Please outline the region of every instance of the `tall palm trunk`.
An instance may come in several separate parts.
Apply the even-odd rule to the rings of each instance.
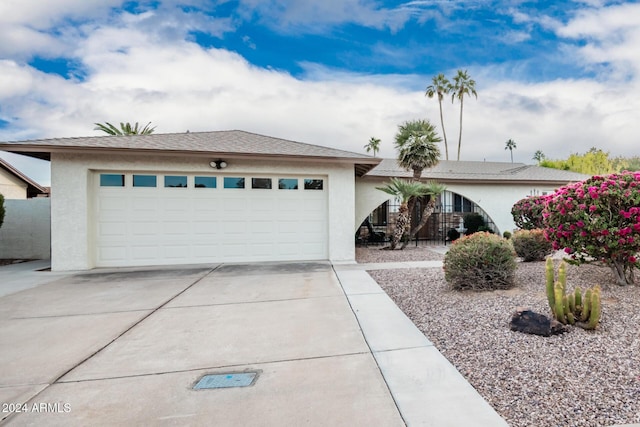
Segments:
[[[423,210],[421,220],[411,231],[407,240],[402,245],[401,249],[404,249],[408,244],[426,224],[429,218],[435,210],[436,204],[436,195],[429,195],[430,198]]]
[[[442,100],[440,96],[439,99],[439,103],[440,115],[442,130],[445,149],[446,160],[449,160],[448,149],[447,139],[444,125],[442,107]]]
[[[461,105],[460,112],[459,139],[458,144],[457,161],[461,160],[460,159],[461,144],[462,130],[463,107],[463,96],[461,96],[460,99],[460,107]]]
[[[406,203],[400,205],[395,227],[391,243],[389,249],[394,250],[402,238],[410,224],[411,219],[410,212]]]

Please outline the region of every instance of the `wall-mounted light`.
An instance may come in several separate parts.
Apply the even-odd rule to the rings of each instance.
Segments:
[[[228,164],[227,163],[226,161],[219,159],[218,160],[210,162],[210,167],[217,169],[221,169],[226,168]]]

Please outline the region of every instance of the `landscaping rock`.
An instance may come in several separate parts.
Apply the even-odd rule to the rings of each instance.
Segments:
[[[549,336],[563,333],[567,331],[564,325],[554,319],[550,319],[546,316],[532,311],[526,308],[519,307],[513,314],[510,323],[510,330],[520,332],[548,337]]]

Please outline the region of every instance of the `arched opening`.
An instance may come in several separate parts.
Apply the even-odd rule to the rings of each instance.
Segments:
[[[476,227],[481,228],[477,231],[487,231],[498,233],[498,229],[489,215],[477,204],[471,200],[455,192],[445,191],[438,198],[434,211],[430,216],[425,226],[419,231],[414,240],[418,243],[446,244],[451,238],[451,229],[463,236],[468,231],[465,227],[465,221],[471,222],[476,220]],[[371,212],[356,232],[356,244],[378,244],[387,242],[393,232],[400,202],[392,198],[381,204]],[[428,200],[428,196],[417,200],[412,215],[412,227],[416,225],[421,221],[424,207]],[[470,217],[475,214],[475,218]]]

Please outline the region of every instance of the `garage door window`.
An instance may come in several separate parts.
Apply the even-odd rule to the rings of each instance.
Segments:
[[[321,179],[305,179],[304,182],[304,189],[307,190],[322,190],[323,188],[323,180]]]
[[[216,177],[206,177],[196,176],[195,179],[195,188],[216,188],[217,184],[217,180]]]
[[[282,190],[297,190],[298,188],[298,179],[288,178],[279,178],[278,188]]]
[[[157,177],[154,175],[133,175],[133,186],[136,187],[156,187],[157,185]]]
[[[187,186],[187,177],[185,176],[165,176],[164,179],[164,186],[167,188],[186,188]]]
[[[227,189],[241,189],[245,188],[245,180],[244,178],[236,177],[224,177],[224,188]]]
[[[120,174],[100,174],[100,187],[124,187],[125,180],[124,175]]]
[[[272,180],[269,178],[252,178],[252,189],[271,189],[272,187]]]

